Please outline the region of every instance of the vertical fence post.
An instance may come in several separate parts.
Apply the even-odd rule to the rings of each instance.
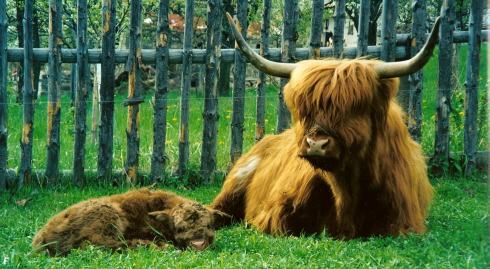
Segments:
[[[124,106],[128,106],[127,128],[126,132],[127,140],[127,151],[125,165],[125,170],[128,182],[136,183],[138,179],[139,153],[140,137],[139,131],[140,125],[140,103],[144,100],[140,97],[142,84],[141,79],[141,44],[142,22],[141,18],[142,6],[141,0],[131,0],[130,4],[131,6],[130,31],[129,53],[128,60],[126,64],[126,70],[129,74],[128,93],[128,99]]]
[[[92,113],[91,118],[92,122],[91,127],[91,142],[92,144],[96,144],[97,140],[97,125],[99,121],[99,112],[100,108],[99,101],[100,94],[101,76],[101,64],[94,64],[93,88],[92,97]]]
[[[283,28],[283,32],[281,46],[281,61],[287,63],[294,63],[296,60],[296,41],[298,37],[297,26],[299,13],[298,0],[285,0],[284,3]],[[277,134],[281,133],[290,127],[291,118],[291,114],[284,101],[283,91],[284,87],[289,81],[289,79],[281,78],[280,81],[280,90],[278,100],[278,114],[276,130]]]
[[[88,56],[87,35],[87,0],[77,0],[77,17],[78,21],[77,26],[77,35],[76,39],[77,49],[76,87],[75,104],[75,119],[74,142],[73,182],[80,186],[85,184],[85,178],[84,174],[85,170],[85,159],[86,129],[87,102],[88,98],[89,86],[88,80],[89,74]],[[94,80],[94,84],[96,84],[97,80]]]
[[[76,63],[72,63],[71,65],[70,78],[70,108],[75,107],[76,95],[77,76],[76,75],[77,65]]]
[[[412,120],[408,122],[408,129],[413,139],[418,142],[421,142],[422,108],[423,73],[423,68],[421,70],[409,76],[410,86],[410,94],[408,108],[408,114]],[[427,15],[426,8],[426,0],[414,0],[412,4],[412,25],[411,54],[414,55],[422,48],[426,40],[425,36],[426,30],[426,19]]]
[[[245,101],[245,86],[246,70],[247,66],[246,59],[237,47],[235,50],[235,63],[233,87],[233,103],[232,107],[231,134],[230,156],[231,164],[234,164],[242,154],[243,150],[244,113]],[[248,25],[247,24],[247,1],[241,0],[237,0],[237,18],[239,30],[244,38],[246,38]]]
[[[49,75],[48,78],[48,108],[47,131],[47,160],[45,176],[49,182],[53,182],[57,179],[59,171],[60,139],[61,104],[61,77],[61,63],[62,13],[62,0],[50,0],[49,5],[49,45],[48,68]]]
[[[467,159],[465,170],[466,174],[470,174],[476,169],[477,155],[478,131],[478,87],[479,77],[480,55],[481,40],[482,19],[483,1],[477,0],[471,0],[471,8],[469,30],[468,51],[467,56],[465,88],[466,88],[466,95],[464,133],[464,153]]]
[[[205,184],[211,184],[213,179],[217,163],[216,154],[218,126],[219,113],[218,106],[218,86],[219,70],[221,59],[221,42],[222,0],[208,0],[208,9],[207,20],[208,24],[207,33],[206,59],[205,97],[203,115],[203,133],[202,142],[201,165],[201,174]]]
[[[34,122],[34,112],[35,108],[33,92],[33,70],[32,66],[33,60],[33,35],[32,31],[33,27],[33,0],[25,0],[23,25],[24,31],[24,83],[23,106],[23,128],[21,142],[21,159],[18,183],[18,187],[21,187],[25,184],[29,184],[32,176],[31,171],[31,167],[33,146],[32,142],[33,138]]]
[[[335,9],[333,19],[334,17],[334,31],[332,40],[333,44],[333,56],[339,60],[342,56],[344,44],[343,40],[344,38],[345,12],[346,0],[335,0]]]
[[[449,159],[450,141],[450,121],[452,85],[452,69],[453,39],[454,19],[455,5],[454,0],[445,0],[442,6],[441,17],[441,28],[439,36],[439,61],[438,84],[436,110],[436,126],[433,170],[432,172],[436,175],[442,175],[445,167],[448,163]]]
[[[368,43],[369,25],[370,18],[371,0],[361,0],[360,5],[360,11],[358,29],[359,30],[358,35],[358,40],[357,45],[356,56],[359,57],[366,56],[367,54]]]
[[[391,62],[395,61],[396,49],[396,33],[395,26],[397,18],[398,0],[383,0],[382,21],[381,40],[382,48],[380,56],[380,59],[387,62]]]
[[[185,17],[184,39],[183,50],[182,80],[181,84],[182,88],[180,100],[180,108],[179,149],[178,173],[179,179],[184,176],[189,160],[189,128],[190,106],[191,70],[192,72],[192,43],[193,31],[194,9],[194,0],[186,0]]]
[[[101,68],[101,75],[100,100],[101,104],[100,127],[99,137],[98,158],[98,170],[97,174],[99,179],[112,179],[113,149],[113,135],[114,113],[114,99],[115,77],[115,12],[116,0],[102,0],[102,18],[103,26]]]
[[[314,0],[312,3],[312,12],[311,23],[310,40],[309,45],[310,51],[310,55],[309,55],[311,59],[319,59],[320,57],[321,38],[323,33],[322,26],[323,28],[323,20],[324,0]]]
[[[7,172],[6,174],[8,156],[7,155],[8,125],[8,117],[7,94],[7,32],[6,9],[6,0],[0,0],[0,190],[5,189],[7,184]]]
[[[267,85],[266,74],[260,71],[257,88],[256,114],[255,137],[255,144],[259,141],[264,137],[265,133],[265,124],[266,86]],[[263,0],[262,22],[261,29],[260,54],[261,56],[267,59],[269,58],[269,39],[270,27],[271,5],[271,0]]]
[[[168,157],[167,158],[165,145],[166,141],[167,96],[168,90],[168,75],[169,67],[168,63],[169,57],[168,38],[170,34],[168,19],[169,0],[159,0],[159,8],[157,28],[156,39],[156,76],[154,98],[154,106],[153,145],[153,149],[151,165],[151,178],[153,182],[159,182],[163,180],[165,175],[165,168]]]

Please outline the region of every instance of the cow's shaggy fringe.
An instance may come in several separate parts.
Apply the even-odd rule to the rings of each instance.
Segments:
[[[433,189],[428,180],[426,163],[419,144],[412,140],[405,124],[405,115],[394,99],[398,86],[398,78],[379,79],[372,67],[380,61],[359,59],[352,60],[303,61],[293,72],[290,81],[284,89],[285,100],[292,113],[294,128],[283,133],[265,137],[237,162],[223,185],[222,191],[213,203],[213,207],[251,223],[258,229],[268,233],[297,235],[301,233],[320,233],[326,228],[333,237],[349,239],[374,235],[406,234],[412,231],[417,233],[426,231],[424,223],[433,194]],[[315,169],[308,160],[300,156],[300,149],[307,133],[311,133],[312,126],[318,126],[332,137],[334,142],[333,165],[321,166],[332,159],[316,160]]]

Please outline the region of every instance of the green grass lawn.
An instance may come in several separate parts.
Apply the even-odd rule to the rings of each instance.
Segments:
[[[303,237],[274,237],[246,227],[242,224],[235,224],[217,231],[216,245],[201,253],[183,251],[173,248],[166,251],[151,249],[143,249],[112,254],[106,250],[92,247],[85,251],[76,250],[66,257],[56,258],[31,253],[30,244],[34,235],[52,215],[79,201],[87,199],[127,191],[126,187],[110,188],[93,185],[83,189],[67,187],[44,189],[25,188],[20,190],[0,193],[0,267],[5,268],[459,268],[490,268],[489,219],[489,207],[486,184],[481,182],[482,175],[478,181],[451,177],[431,180],[437,191],[435,202],[431,208],[427,222],[429,232],[422,235],[411,235],[404,237],[372,237],[364,240],[336,241],[326,235]],[[209,204],[221,189],[217,186],[196,188],[192,190],[172,189],[179,194]],[[15,201],[28,198],[34,199],[23,206],[17,205]]]

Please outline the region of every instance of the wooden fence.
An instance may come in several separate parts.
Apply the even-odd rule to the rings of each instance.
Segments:
[[[141,64],[156,64],[153,140],[153,147],[150,176],[153,181],[161,181],[164,177],[167,161],[165,144],[166,138],[166,116],[169,64],[183,64],[180,105],[179,165],[178,174],[183,177],[189,158],[189,125],[190,67],[192,63],[205,64],[205,102],[203,112],[203,130],[201,160],[201,175],[207,184],[212,181],[216,168],[217,127],[219,118],[217,85],[221,62],[235,62],[230,160],[231,164],[242,154],[245,80],[245,59],[236,49],[221,49],[222,0],[208,0],[207,37],[206,50],[192,49],[192,27],[185,27],[183,50],[177,50],[168,48],[169,26],[169,0],[160,0],[155,45],[154,49],[145,50],[141,48],[142,0],[131,0],[129,50],[115,50],[115,0],[102,0],[102,49],[89,49],[87,37],[87,0],[77,0],[77,49],[62,48],[60,44],[62,23],[61,10],[62,0],[50,0],[49,39],[49,48],[33,48],[32,39],[33,0],[25,0],[24,29],[24,48],[7,48],[6,0],[0,0],[0,189],[6,188],[8,172],[7,159],[8,116],[7,105],[7,62],[23,62],[23,129],[21,143],[21,161],[17,176],[17,186],[30,183],[32,175],[32,146],[33,118],[35,106],[33,91],[34,73],[32,69],[33,63],[40,62],[48,63],[49,68],[47,165],[44,175],[49,181],[56,181],[60,173],[58,167],[60,155],[60,63],[76,63],[76,87],[73,171],[73,182],[83,185],[85,181],[85,142],[88,130],[86,121],[90,74],[88,65],[99,62],[102,66],[100,94],[93,94],[100,106],[100,125],[98,135],[97,177],[103,179],[112,178],[113,154],[115,63],[125,63],[125,69],[129,74],[129,93],[124,105],[128,107],[128,117],[126,133],[127,151],[125,170],[127,180],[134,183],[138,180],[139,163],[140,127],[139,104],[144,101],[141,95]],[[382,36],[382,46],[367,46],[367,30],[365,26],[369,17],[370,8],[360,8],[359,42],[357,48],[346,48],[343,44],[343,26],[345,19],[345,0],[335,0],[335,31],[333,37],[333,47],[319,47],[323,20],[323,0],[313,0],[312,32],[308,48],[296,48],[297,26],[299,9],[297,0],[285,0],[283,37],[281,49],[269,49],[268,41],[270,28],[271,0],[263,0],[260,54],[274,61],[293,62],[303,59],[330,57],[354,58],[358,56],[371,55],[389,61],[404,59],[417,52],[425,41],[426,0],[414,0],[413,10],[415,19],[411,34],[395,35],[397,0],[384,0]],[[446,84],[451,73],[451,48],[453,43],[468,42],[467,74],[465,83],[467,99],[465,115],[465,152],[468,174],[476,168],[476,161],[479,64],[479,54],[481,43],[486,39],[487,31],[482,33],[482,19],[483,1],[472,0],[469,32],[453,32],[454,0],[444,2],[442,13],[443,20],[439,48],[439,63],[440,67],[437,114],[437,129],[434,157],[439,163],[449,159],[449,120],[451,86]],[[410,76],[409,114],[414,120],[409,127],[415,139],[420,141],[422,70]],[[266,75],[260,74],[257,95],[256,141],[264,136],[265,92]],[[277,131],[280,132],[290,126],[290,115],[282,100],[282,88],[288,81],[282,78],[279,96]],[[247,27],[247,1],[237,0],[236,17],[245,36]],[[192,25],[194,10],[194,0],[186,0],[186,25]],[[370,7],[370,0],[361,0],[361,7]]]

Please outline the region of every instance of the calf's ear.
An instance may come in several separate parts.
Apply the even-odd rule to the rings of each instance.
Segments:
[[[148,214],[150,218],[156,221],[161,225],[163,225],[169,228],[173,227],[173,217],[172,217],[170,212],[166,211],[156,211],[148,213]]]
[[[232,221],[232,216],[218,210],[209,209],[213,211],[212,212],[214,219],[214,223],[215,229],[218,229],[224,226],[226,226],[231,225]]]

